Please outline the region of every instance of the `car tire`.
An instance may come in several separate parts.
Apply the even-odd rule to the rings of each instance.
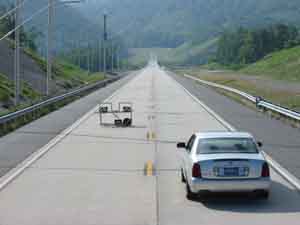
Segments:
[[[263,190],[262,191],[258,191],[256,194],[256,196],[257,198],[267,200],[269,197],[269,191]]]
[[[188,182],[186,182],[186,196],[188,200],[194,200],[197,196],[197,194],[193,193],[190,189],[189,184],[188,186]]]
[[[181,181],[182,183],[186,183],[186,181],[183,171],[183,169],[181,169]]]
[[[267,200],[269,197],[269,191],[261,191],[259,195],[260,198],[263,199]]]

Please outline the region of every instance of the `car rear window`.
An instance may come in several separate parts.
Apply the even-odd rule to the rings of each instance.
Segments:
[[[253,140],[249,138],[210,138],[208,139],[200,139],[198,143],[197,150],[197,154],[207,154],[226,153],[258,153],[258,150]]]

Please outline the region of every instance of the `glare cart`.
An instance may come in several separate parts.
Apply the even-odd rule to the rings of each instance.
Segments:
[[[133,126],[132,125],[133,117],[133,104],[130,102],[119,102],[118,105],[118,109],[114,110],[112,102],[108,102],[106,103],[102,103],[99,107],[100,125],[103,126],[127,127]]]

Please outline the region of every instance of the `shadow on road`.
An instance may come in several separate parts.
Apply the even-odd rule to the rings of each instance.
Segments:
[[[300,212],[300,197],[299,193],[289,187],[277,182],[273,182],[271,190],[269,199],[265,200],[257,198],[250,194],[240,193],[229,193],[231,194],[220,193],[208,194],[198,199],[191,200],[192,201],[201,203],[208,208],[215,210],[223,211],[227,211],[245,213],[287,213]]]

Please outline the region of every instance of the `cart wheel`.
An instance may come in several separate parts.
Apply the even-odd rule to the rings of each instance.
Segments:
[[[127,127],[131,126],[132,122],[132,120],[128,118],[125,118],[123,121],[123,126],[125,127]]]
[[[122,126],[122,120],[116,120],[113,122],[116,124],[114,125],[118,127]]]

